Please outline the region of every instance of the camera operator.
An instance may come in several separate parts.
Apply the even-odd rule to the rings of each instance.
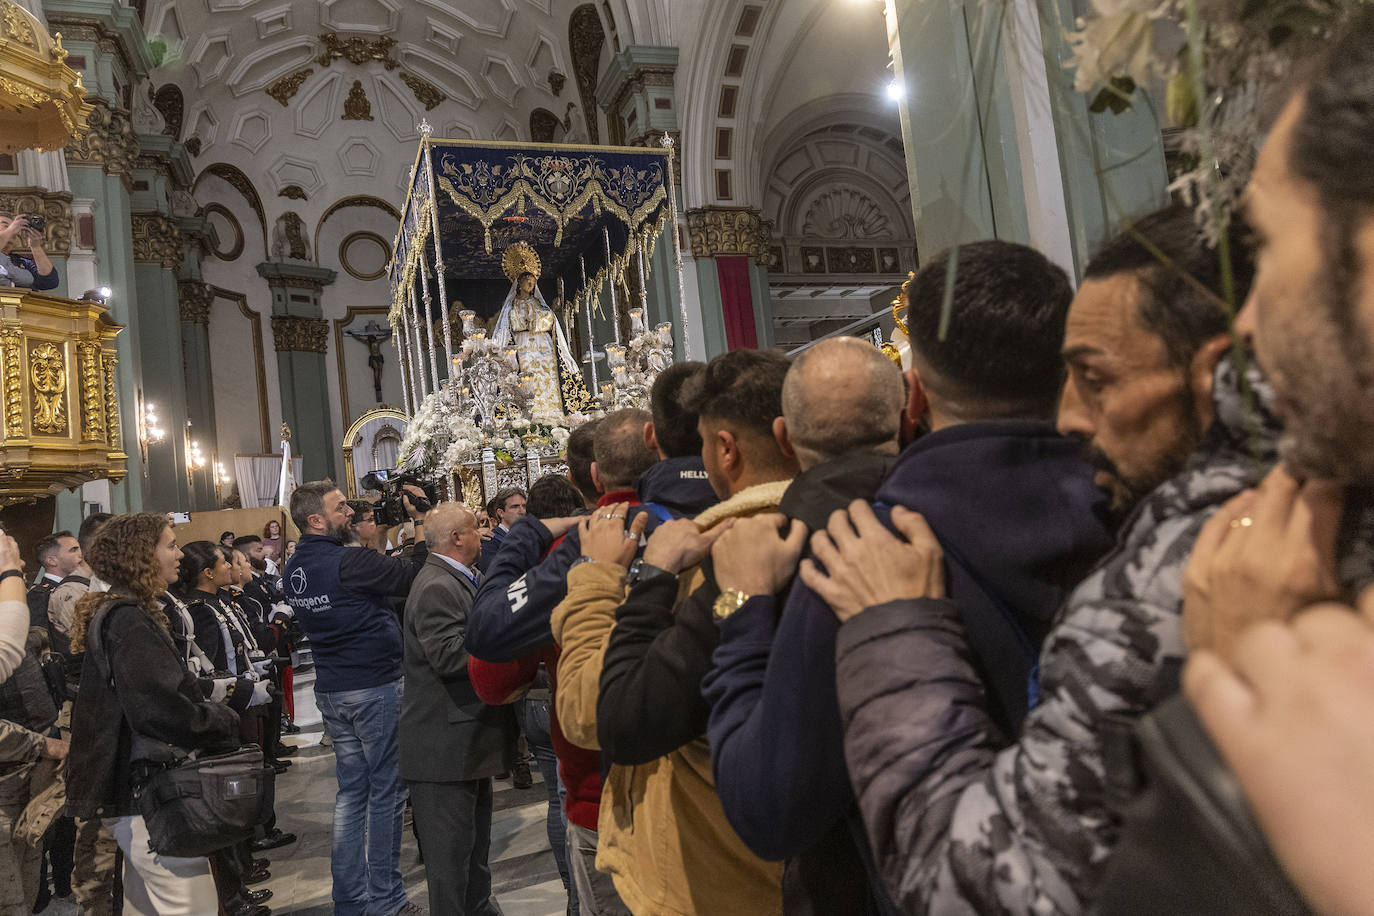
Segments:
[[[408,561],[346,546],[353,512],[336,484],[328,480],[306,483],[293,492],[289,511],[303,535],[283,574],[286,599],[314,649],[316,700],[335,750],[337,784],[331,862],[334,908],[349,912],[397,912],[408,903],[399,864],[405,789],[399,775],[397,732],[402,691],[402,639],[398,616],[388,605],[387,598],[405,597],[429,554],[424,542],[424,517],[430,507],[423,490],[410,484],[402,487],[402,504],[415,526],[417,546]]]
[[[57,270],[41,246],[43,225],[41,218],[20,214],[12,217],[0,215],[0,285],[27,288],[39,291],[55,289],[60,283]],[[21,247],[26,240],[32,258],[24,258],[12,253],[14,249]]]

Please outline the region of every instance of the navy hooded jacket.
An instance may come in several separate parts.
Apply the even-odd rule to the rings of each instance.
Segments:
[[[468,620],[465,643],[471,656],[493,663],[511,662],[553,641],[550,623],[553,610],[567,594],[567,572],[581,554],[579,531],[574,527],[541,563],[541,559],[556,539],[539,520],[527,515],[513,525],[487,568]],[[641,510],[650,512],[645,538],[666,518],[690,517],[719,501],[706,480],[701,458],[692,456],[659,461],[641,476],[637,493],[643,506],[631,506],[627,512],[627,525]]]
[[[904,450],[875,498],[880,507],[900,504],[923,514],[946,551],[948,596],[959,605],[996,718],[1012,736],[1027,710],[1026,686],[1037,648],[1064,598],[1112,543],[1104,501],[1076,444],[1058,435],[1050,424],[1030,421],[988,421],[945,428],[920,439]],[[721,623],[722,639],[703,689],[712,706],[708,731],[717,790],[731,824],[756,855],[775,860],[801,856],[853,811],[855,802],[846,767],[836,687],[835,652],[839,622],[827,604],[797,580],[780,616],[770,596],[755,597]]]

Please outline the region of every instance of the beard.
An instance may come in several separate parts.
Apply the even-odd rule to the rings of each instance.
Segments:
[[[354,536],[353,529],[350,523],[346,521],[336,526],[328,526],[326,530],[326,535],[340,540],[347,545]]]
[[[1114,523],[1119,525],[1142,500],[1160,486],[1180,473],[1197,447],[1204,433],[1191,383],[1186,381],[1177,398],[1176,420],[1168,448],[1152,456],[1128,472],[1090,439],[1083,442],[1083,456],[1086,462],[1097,471],[1105,472],[1112,478],[1107,490]]]

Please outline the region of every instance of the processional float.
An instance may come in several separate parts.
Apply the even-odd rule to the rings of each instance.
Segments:
[[[408,427],[400,449],[399,468],[444,481],[470,505],[480,505],[505,486],[526,487],[544,473],[566,470],[562,450],[572,429],[603,412],[629,406],[645,406],[655,376],[673,360],[674,321],[684,349],[688,341],[681,256],[674,233],[677,220],[671,141],[665,138],[663,149],[460,141],[433,138],[427,121],[420,124],[421,138],[389,270],[393,296],[389,317],[400,360]],[[648,281],[655,245],[668,229],[680,308],[675,318],[668,303],[649,301]]]

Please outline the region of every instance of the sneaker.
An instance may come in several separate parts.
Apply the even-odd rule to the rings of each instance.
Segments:
[[[521,760],[514,766],[512,782],[515,789],[527,789],[531,788],[533,784],[532,775],[527,761]]]

